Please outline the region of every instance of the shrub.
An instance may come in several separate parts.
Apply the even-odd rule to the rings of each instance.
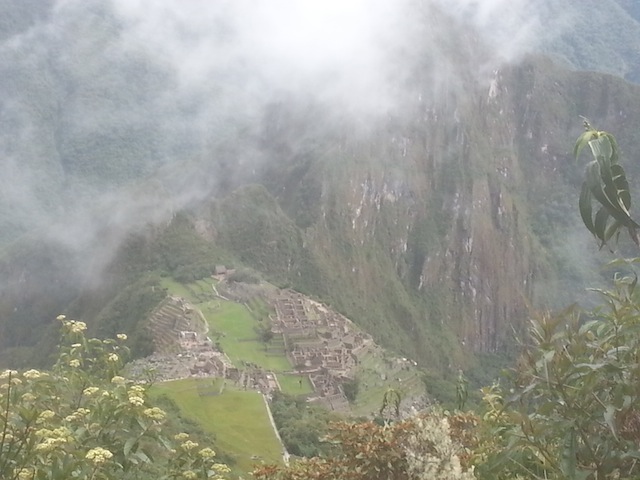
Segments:
[[[344,422],[333,423],[326,440],[331,449],[327,456],[300,460],[287,467],[269,465],[258,468],[252,473],[257,480],[317,480],[345,478],[353,480],[468,480],[474,478],[471,453],[476,441],[474,435],[476,419],[473,415],[458,413],[450,415],[437,409],[428,414],[415,417],[404,421],[379,425],[373,422],[350,423]]]
[[[511,393],[505,399],[499,387],[484,389],[487,410],[484,418],[494,428],[488,432],[494,449],[486,465],[481,468],[489,478],[513,478],[517,474],[546,479],[637,478],[640,474],[638,468],[640,433],[640,368],[638,362],[640,347],[640,307],[633,277],[617,279],[613,291],[599,291],[605,303],[591,312],[581,312],[573,307],[557,315],[544,314],[531,323],[529,335],[530,343],[520,359],[508,386]]]
[[[29,479],[66,480],[70,478],[97,479],[133,479],[222,478],[229,468],[215,461],[215,452],[209,448],[201,448],[184,433],[172,439],[164,437],[166,414],[163,410],[150,404],[147,395],[148,385],[135,384],[118,375],[127,355],[126,335],[120,334],[114,339],[85,338],[86,324],[59,316],[62,325],[62,341],[57,362],[51,372],[32,370],[22,372],[7,370],[0,374],[0,478],[15,480]]]

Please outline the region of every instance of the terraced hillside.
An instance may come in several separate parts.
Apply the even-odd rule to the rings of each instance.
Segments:
[[[188,305],[181,297],[169,296],[151,315],[149,321],[149,328],[153,335],[155,353],[164,354],[176,353],[180,351],[180,332],[191,331],[203,334],[206,332],[206,325],[199,312]]]
[[[361,415],[374,415],[386,390],[391,387],[403,392],[408,401],[407,406],[424,406],[425,392],[421,375],[412,361],[391,356],[373,342],[372,338],[343,317],[325,306],[291,290],[279,290],[267,284],[247,284],[223,280],[203,280],[185,285],[164,279],[164,286],[170,294],[152,314],[149,323],[156,348],[155,355],[134,363],[130,370],[133,375],[138,375],[150,368],[155,369],[159,380],[186,378],[223,378],[226,385],[236,388],[256,390],[266,394],[279,390],[323,405],[329,409]],[[344,383],[357,384],[359,393],[350,403],[343,388]]]

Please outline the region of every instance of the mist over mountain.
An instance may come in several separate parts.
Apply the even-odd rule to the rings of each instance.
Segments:
[[[323,298],[382,337],[395,349],[450,370],[469,361],[467,351],[500,352],[525,318],[527,301],[548,301],[551,294],[580,288],[586,274],[567,257],[579,257],[578,265],[590,266],[593,246],[579,228],[572,190],[582,173],[569,162],[570,145],[581,129],[580,114],[619,136],[627,152],[634,148],[638,88],[612,76],[574,70],[598,70],[636,81],[640,28],[632,2],[598,2],[596,16],[585,2],[451,1],[252,2],[247,0],[214,2],[61,0],[56,2],[0,2],[0,245],[0,349],[36,346],[43,338],[34,332],[63,310],[115,329],[123,310],[122,287],[133,285],[148,296],[126,315],[132,330],[156,297],[148,273],[205,272],[214,263],[231,262],[252,267],[273,280]],[[557,64],[536,55],[551,54]]]

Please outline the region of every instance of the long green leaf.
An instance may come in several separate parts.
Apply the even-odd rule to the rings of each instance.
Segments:
[[[620,221],[627,227],[632,226],[636,228],[640,227],[627,213],[623,211],[617,203],[613,203],[610,198],[606,195],[602,185],[601,170],[600,163],[596,161],[592,161],[587,165],[586,172],[586,181],[594,198],[604,207],[605,207],[611,216]]]
[[[603,190],[605,194],[612,204],[619,208],[618,195],[617,189],[615,184],[611,167],[608,157],[598,156],[598,162],[600,166],[600,178],[604,186]]]
[[[136,437],[132,437],[128,438],[124,445],[123,450],[124,456],[127,458],[134,447],[135,446],[137,447],[138,438]],[[135,452],[137,450],[134,450],[134,454]]]
[[[604,419],[610,429],[616,440],[618,440],[615,423],[615,414],[616,408],[610,404],[606,406],[604,414]]]
[[[604,135],[608,140],[610,144],[612,152],[610,157],[610,161],[611,165],[617,164],[619,159],[617,142],[614,136],[611,134],[607,132],[602,132]]]
[[[588,144],[595,158],[603,157],[609,163],[613,152],[613,148],[610,141],[606,135],[598,135],[597,133],[595,137],[588,141]]]
[[[577,440],[575,428],[570,428],[565,436],[562,455],[561,467],[562,471],[566,478],[572,479],[576,476],[577,458],[576,452],[577,450]]]
[[[621,222],[617,220],[616,220],[606,229],[605,234],[603,241],[603,245],[609,242],[610,239],[616,234],[620,235],[620,231],[622,227],[623,226]]]
[[[595,235],[595,231],[593,223],[592,214],[592,196],[587,182],[583,182],[579,202],[579,209],[583,222],[588,230]]]
[[[594,227],[595,234],[598,239],[601,240],[603,246],[606,241],[605,239],[607,223],[610,217],[609,213],[605,207],[601,207],[597,212],[595,216]]]
[[[616,165],[611,165],[611,172],[616,190],[616,193],[619,201],[621,201],[621,205],[624,209],[627,214],[631,206],[631,199],[628,180],[627,182],[625,171],[622,166],[618,164],[614,164]]]
[[[578,158],[581,152],[589,143],[592,139],[597,138],[597,132],[593,131],[594,130],[590,130],[584,132],[577,140],[573,152],[574,158]]]

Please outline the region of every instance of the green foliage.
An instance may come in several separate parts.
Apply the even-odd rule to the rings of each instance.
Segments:
[[[327,456],[301,460],[285,467],[266,465],[258,468],[252,473],[257,480],[314,480],[337,479],[366,480],[470,480],[474,478],[469,454],[475,443],[474,431],[476,420],[474,416],[466,414],[449,415],[435,409],[428,414],[390,424],[379,425],[373,422],[350,423],[338,422],[332,424],[326,439],[331,451]]]
[[[464,410],[466,404],[468,399],[468,381],[461,369],[459,373],[456,388],[456,392],[457,410]]]
[[[495,427],[490,434],[503,440],[502,446],[483,469],[492,478],[509,478],[518,473],[528,478],[571,479],[638,478],[637,462],[640,458],[639,441],[640,368],[638,362],[640,347],[640,307],[635,278],[618,278],[612,291],[597,290],[604,302],[595,310],[583,313],[572,307],[557,315],[545,314],[531,324],[528,346],[520,360],[509,385],[514,393],[503,399],[499,390],[485,389],[485,397],[490,408],[485,418]]]
[[[143,357],[149,355],[153,352],[153,342],[145,322],[140,320],[147,318],[151,312],[166,296],[166,291],[160,287],[160,280],[155,275],[140,280],[132,284],[126,289],[121,290],[115,298],[101,311],[96,320],[100,336],[112,337],[120,331],[129,335],[133,358]]]
[[[614,235],[618,237],[622,228],[626,228],[636,245],[640,245],[637,230],[640,226],[630,215],[631,201],[629,186],[624,169],[618,162],[619,158],[619,150],[615,138],[609,133],[595,130],[585,121],[585,131],[578,139],[574,148],[574,157],[578,157],[585,146],[589,146],[594,159],[586,165],[586,178],[583,184],[579,204],[580,213],[583,221],[588,230],[599,240],[602,248]],[[594,216],[591,205],[594,201],[601,205]]]
[[[402,399],[402,394],[397,389],[390,388],[384,393],[381,406],[379,412],[380,417],[394,418],[398,418],[400,411],[400,406]]]
[[[640,80],[638,65],[638,51],[635,47],[640,37],[640,26],[638,22],[638,8],[632,0],[602,0],[598,2],[571,1],[558,4],[552,1],[536,3],[537,12],[541,12],[542,22],[552,24],[561,15],[568,15],[571,19],[570,25],[562,25],[562,35],[550,35],[542,43],[542,50],[579,69],[593,71],[601,71],[613,74],[635,82]]]
[[[322,440],[328,431],[329,422],[337,420],[337,415],[329,412],[320,406],[310,405],[303,399],[299,399],[294,396],[275,391],[271,403],[272,414],[280,435],[289,453],[302,457],[312,457],[328,453],[328,445]]]
[[[287,283],[299,270],[304,262],[302,239],[299,230],[280,208],[274,197],[262,185],[247,185],[235,191],[219,205],[218,216],[219,216],[220,244],[236,254],[241,261],[261,271],[268,273],[271,279],[280,284]]]
[[[422,379],[425,385],[426,391],[429,396],[435,399],[438,403],[446,408],[454,409],[457,401],[456,392],[456,384],[454,380],[445,379],[438,372],[427,372],[423,375]]]
[[[50,312],[63,312],[86,319],[90,329],[100,335],[111,336],[118,332],[128,333],[134,358],[150,353],[151,343],[144,321],[150,312],[164,297],[164,291],[159,285],[159,273],[190,281],[206,277],[213,273],[215,265],[229,262],[230,256],[212,242],[203,237],[196,229],[192,218],[186,214],[179,214],[164,228],[147,227],[143,233],[129,235],[118,250],[112,262],[99,272],[83,271],[82,276],[73,271],[78,262],[72,249],[49,243],[45,239],[27,238],[7,248],[0,260],[0,274],[6,279],[3,288],[4,301],[0,303],[0,363],[14,368],[28,366],[48,366],[55,351],[55,335],[51,334]],[[102,276],[99,286],[91,273]],[[6,354],[6,348],[19,347]]]
[[[350,401],[348,402],[353,402],[356,400],[359,390],[360,383],[357,377],[346,381],[342,383],[342,386],[345,397]]]
[[[245,268],[240,268],[235,271],[227,276],[227,281],[232,282],[236,282],[254,284],[259,284],[261,280],[259,274],[251,269]]]
[[[258,336],[259,340],[265,345],[265,348],[273,339],[275,335],[272,330],[271,326],[269,322],[264,321],[254,327],[255,331]]]
[[[204,238],[197,231],[191,218],[183,213],[175,216],[169,226],[162,231],[151,247],[156,257],[156,268],[160,268],[170,273],[178,282],[189,283],[207,277],[213,273],[216,265],[228,259],[227,255],[214,243]]]
[[[209,448],[200,449],[185,433],[176,435],[175,442],[165,437],[166,413],[160,408],[150,405],[147,396],[148,385],[134,384],[117,375],[128,353],[126,334],[118,334],[115,339],[85,338],[86,325],[82,322],[72,321],[60,316],[63,333],[58,361],[51,372],[6,370],[0,374],[0,478],[15,480],[66,480],[70,478],[103,479],[134,479],[220,478],[229,471],[225,464],[215,463],[215,452]]]

